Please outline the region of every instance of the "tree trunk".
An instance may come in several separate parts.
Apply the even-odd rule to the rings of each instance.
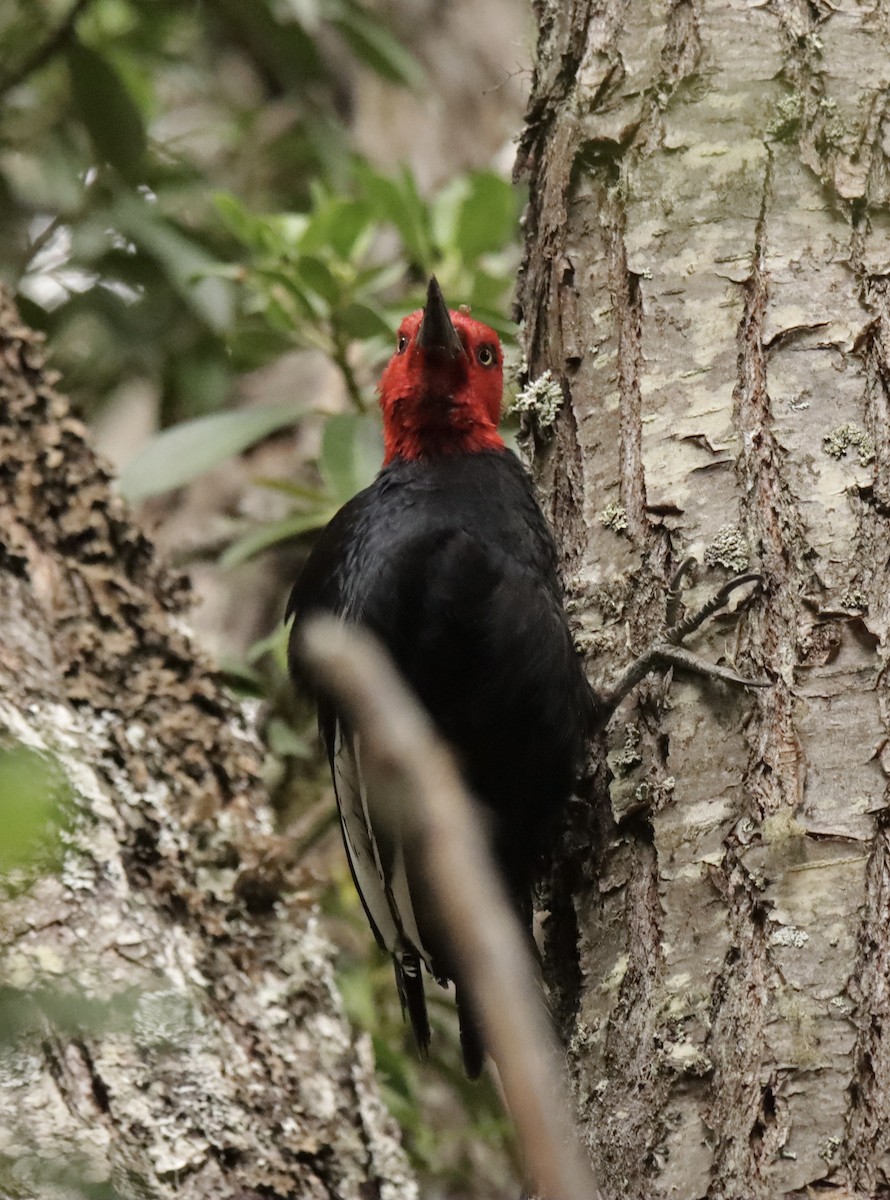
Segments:
[[[63,863],[0,902],[0,981],[5,1014],[14,1011],[26,1029],[14,1044],[0,1037],[0,1196],[99,1196],[202,1197],[399,1198],[417,1195],[394,1128],[377,1094],[369,1043],[351,1036],[334,986],[328,949],[318,930],[307,893],[293,891],[298,878],[274,835],[259,776],[260,750],[241,715],[196,655],[183,628],[184,591],[153,557],[151,544],[133,525],[44,366],[33,334],[22,328],[7,297],[0,299],[0,745],[25,744],[56,764],[70,793]]]
[[[741,1197],[890,1196],[890,858],[887,827],[890,451],[889,10],[886,3],[773,0],[763,3],[541,0],[538,66],[520,161],[531,179],[527,253],[520,293],[530,378],[552,371],[566,399],[552,437],[536,434],[536,469],[561,541],[571,601],[594,679],[603,682],[648,642],[663,617],[664,588],[679,560],[692,552],[705,562],[691,604],[741,569],[762,572],[763,589],[742,615],[709,624],[693,647],[750,675],[772,674],[776,686],[754,695],[680,676],[644,685],[612,720],[585,802],[574,808],[553,876],[547,969],[568,1052],[582,1127],[608,1197]]]

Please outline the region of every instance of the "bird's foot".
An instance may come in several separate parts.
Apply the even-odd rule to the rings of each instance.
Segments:
[[[694,558],[688,556],[679,566],[672,580],[666,596],[665,626],[659,638],[627,668],[612,687],[600,695],[600,711],[607,720],[622,699],[649,673],[674,667],[683,668],[708,679],[718,679],[738,686],[757,688],[773,686],[771,680],[744,677],[728,669],[701,658],[684,647],[682,643],[710,617],[725,607],[732,593],[746,584],[760,584],[761,576],[754,573],[740,575],[730,580],[696,611],[678,618],[684,579],[696,563]]]

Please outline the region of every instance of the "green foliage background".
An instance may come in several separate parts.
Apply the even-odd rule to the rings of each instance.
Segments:
[[[451,304],[464,303],[511,341],[506,315],[516,269],[520,196],[493,170],[466,171],[425,196],[408,168],[387,172],[356,155],[349,141],[350,73],[357,65],[404,89],[406,101],[429,85],[423,69],[376,6],[355,0],[7,0],[0,8],[0,274],[15,285],[23,319],[46,332],[66,389],[88,417],[99,419],[136,382],[147,383],[158,398],[158,433],[124,471],[120,487],[133,502],[186,486],[203,472],[275,434],[322,420],[319,456],[285,475],[256,481],[285,499],[283,516],[236,526],[218,551],[222,567],[233,567],[283,542],[304,553],[309,539],[377,470],[382,452],[373,387],[402,315],[421,305],[428,275],[435,271]],[[442,1195],[490,1195],[493,1178],[473,1147],[487,1141],[499,1162],[512,1156],[508,1131],[491,1085],[468,1086],[461,1074],[454,1016],[446,999],[433,995],[435,1059],[428,1065],[417,1062],[401,1019],[388,963],[375,952],[338,849],[319,861],[334,873],[322,887],[322,901],[340,949],[340,979],[350,1015],[373,1036],[382,1083],[419,1168]],[[318,759],[309,708],[289,693],[280,628],[226,664],[232,685],[265,701],[269,773],[283,816],[308,860],[336,838],[324,767]],[[299,389],[284,402],[237,408],[238,378],[302,348],[320,351],[339,373],[348,402],[342,412],[316,414],[316,397]],[[9,882],[49,813],[43,765],[17,750],[0,757],[1,870]],[[14,1004],[0,1036],[12,1037]]]

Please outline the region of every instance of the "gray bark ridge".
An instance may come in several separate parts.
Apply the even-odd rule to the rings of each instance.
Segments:
[[[707,564],[689,604],[739,570],[763,573],[764,595],[744,614],[715,623],[696,645],[748,674],[774,673],[776,687],[753,698],[680,678],[648,684],[619,714],[598,751],[587,801],[574,809],[554,875],[547,973],[567,1044],[581,1120],[607,1196],[765,1199],[822,1193],[867,1198],[890,1194],[890,1057],[887,648],[890,631],[890,419],[890,185],[890,18],[886,4],[672,0],[667,3],[537,3],[540,38],[534,88],[519,160],[531,188],[520,302],[531,382],[550,374],[565,398],[554,433],[536,430],[531,440],[540,486],[561,539],[572,607],[594,679],[607,679],[657,632],[670,571],[690,552]]]
[[[85,429],[53,386],[35,335],[22,326],[9,299],[0,292],[0,737],[5,745],[24,745],[45,756],[63,778],[67,804],[62,867],[20,882],[0,899],[0,985],[31,997],[31,1016],[19,1038],[0,1044],[0,1195],[43,1198],[94,1195],[170,1197],[297,1197],[301,1200],[409,1200],[417,1194],[396,1130],[378,1095],[369,1041],[351,1034],[334,983],[328,946],[273,827],[260,779],[261,752],[252,732],[188,640],[184,587],[159,564],[89,447]]]

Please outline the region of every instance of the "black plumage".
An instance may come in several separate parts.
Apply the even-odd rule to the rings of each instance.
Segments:
[[[554,544],[523,467],[508,449],[390,462],[371,485],[343,507],[321,534],[292,593],[287,612],[295,616],[294,629],[313,612],[326,611],[367,628],[380,639],[458,757],[466,781],[486,813],[494,852],[507,888],[524,920],[531,920],[531,884],[555,823],[577,777],[594,702],[571,640],[564,613]],[[430,1039],[420,969],[422,962],[440,982],[456,976],[453,958],[428,907],[423,882],[392,825],[375,818],[375,798],[367,794],[361,774],[361,748],[327,701],[320,699],[320,729],[330,759],[348,857],[355,881],[378,942],[393,955],[400,996],[422,1050]],[[457,984],[465,1062],[471,1076],[481,1069],[481,1044],[458,977]],[[299,673],[291,631],[291,665]]]

